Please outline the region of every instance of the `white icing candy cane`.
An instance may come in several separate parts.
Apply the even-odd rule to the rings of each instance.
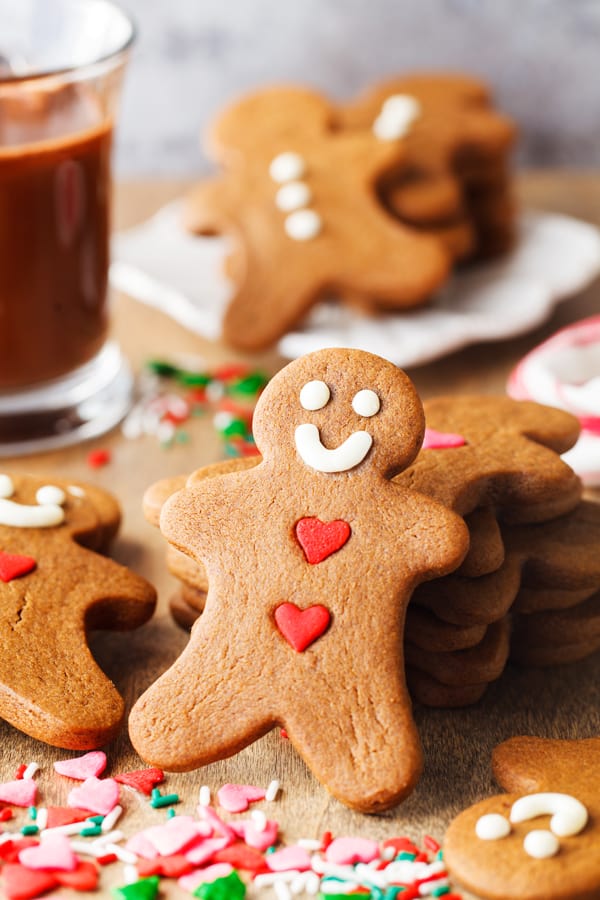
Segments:
[[[518,823],[544,815],[551,815],[550,828],[555,835],[562,837],[576,835],[584,828],[588,820],[587,808],[578,800],[570,795],[559,793],[551,793],[545,792],[528,795],[520,798],[513,804],[510,815],[511,822]]]
[[[335,473],[350,470],[362,462],[371,448],[373,441],[372,437],[368,432],[362,431],[353,432],[338,448],[330,449],[325,448],[321,442],[319,432],[316,426],[310,423],[304,423],[297,427],[295,433],[295,442],[297,451],[305,464],[319,472],[328,473]]]

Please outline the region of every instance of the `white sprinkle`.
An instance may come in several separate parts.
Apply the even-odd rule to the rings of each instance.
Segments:
[[[280,787],[280,783],[278,779],[274,779],[270,782],[265,795],[265,799],[268,803],[274,801],[277,797]],[[319,846],[320,849],[320,843]]]
[[[393,846],[389,846],[382,849],[381,858],[387,861],[391,860],[396,856],[396,850]]]
[[[72,835],[79,834],[83,824],[82,822],[75,822],[49,828],[45,828],[45,833]]]
[[[26,768],[22,775],[23,780],[29,780],[33,779],[34,775],[39,771],[40,767],[36,762],[31,762]]]
[[[40,832],[44,831],[46,829],[48,817],[48,812],[47,808],[43,807],[37,807],[37,814],[35,822]]]
[[[215,380],[210,382],[206,387],[205,392],[207,400],[211,403],[215,403],[223,397],[225,393],[225,385],[219,381]]]
[[[199,792],[199,805],[202,807],[206,807],[210,806],[211,800],[211,793],[209,785],[202,785]]]
[[[424,884],[419,886],[419,896],[429,896],[434,889],[440,888],[449,886],[449,880],[446,878],[439,879],[427,882]]]
[[[136,866],[132,864],[125,864],[123,871],[123,879],[126,884],[132,884],[138,881],[139,877]]]
[[[110,843],[116,843],[123,840],[125,836],[124,832],[120,830],[114,830],[102,835],[93,841],[93,846],[98,848],[103,847]]]
[[[270,887],[274,885],[278,882],[286,882],[290,883],[301,874],[297,869],[273,873],[264,873],[257,875],[252,883],[258,887]]]
[[[303,872],[299,875],[291,882],[290,887],[291,894],[295,896],[300,894],[304,892],[306,887],[307,875],[308,873]]]
[[[233,413],[226,411],[221,411],[216,413],[213,419],[213,424],[215,428],[219,431],[223,431],[233,422],[234,418]]]
[[[314,896],[319,892],[320,886],[320,880],[317,874],[313,872],[306,872],[305,892],[308,894]]]
[[[290,890],[287,886],[283,881],[276,881],[274,884],[274,889],[277,899],[278,900],[291,900],[292,894]]]
[[[105,854],[106,852],[105,848],[95,848],[93,843],[87,843],[86,841],[78,840],[72,840],[70,843],[72,850],[76,853],[89,856],[96,858]],[[46,834],[51,833],[55,833],[57,829],[50,829],[45,832]]]
[[[264,811],[256,809],[251,812],[251,817],[256,831],[260,832],[264,832],[266,828],[267,824],[267,818]]]
[[[131,440],[135,440],[142,436],[144,429],[144,423],[142,407],[138,406],[132,409],[130,413],[123,422],[121,427],[121,431],[124,437]]]
[[[156,435],[160,443],[168,443],[174,437],[176,429],[174,424],[168,420],[160,422],[156,430]]]
[[[105,835],[113,830],[114,826],[121,816],[123,812],[123,809],[119,804],[113,808],[113,810],[105,816],[101,825],[101,830],[104,836]]]
[[[302,838],[297,841],[298,845],[305,849],[309,851],[318,851],[322,849],[322,845],[321,841],[314,839],[306,838]]]
[[[136,865],[138,858],[136,854],[121,847],[117,844],[113,843],[111,844],[107,844],[103,846],[103,853],[113,853],[121,861],[126,864]]]

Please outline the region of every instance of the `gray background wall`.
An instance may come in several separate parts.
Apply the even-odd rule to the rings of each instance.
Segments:
[[[140,34],[128,75],[118,139],[117,167],[120,175],[190,174],[207,168],[198,145],[198,131],[223,102],[242,90],[273,81],[294,80],[319,86],[337,97],[348,97],[377,77],[411,68],[454,68],[485,76],[495,88],[499,104],[520,121],[523,132],[519,160],[528,165],[600,165],[600,0],[289,0],[121,0],[136,19]]]

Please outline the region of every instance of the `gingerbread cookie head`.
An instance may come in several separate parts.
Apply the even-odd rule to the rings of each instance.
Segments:
[[[517,900],[584,900],[600,896],[600,781],[598,777],[600,762],[600,739],[564,741],[516,737],[497,747],[492,757],[495,779],[511,793],[484,800],[460,814],[452,823],[446,836],[444,858],[453,876],[477,895],[494,900],[511,897]]]
[[[0,662],[0,716],[32,736],[58,746],[81,749],[100,746],[117,732],[124,710],[123,699],[92,658],[86,638],[88,628],[128,629],[143,624],[154,612],[155,592],[147,582],[93,550],[105,551],[120,522],[119,508],[113,498],[99,488],[67,480],[0,473],[0,639],[4,650]]]
[[[362,351],[342,349],[330,349],[310,354],[292,363],[281,373],[273,378],[261,396],[254,415],[253,427],[256,443],[265,460],[290,469],[299,469],[305,476],[346,478],[351,471],[353,477],[390,477],[410,464],[416,455],[423,437],[424,422],[421,404],[414,388],[405,374],[393,364]]]

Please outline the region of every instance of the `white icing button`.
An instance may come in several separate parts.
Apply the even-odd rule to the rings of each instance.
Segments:
[[[314,210],[308,209],[302,209],[294,212],[287,216],[284,223],[285,230],[289,237],[298,241],[303,241],[312,239],[320,233],[322,224],[321,217]]]
[[[269,174],[274,181],[281,184],[299,179],[303,176],[306,170],[306,165],[302,156],[294,152],[284,152],[275,157],[270,163]]]
[[[507,836],[511,831],[511,825],[507,818],[500,814],[488,814],[480,817],[477,822],[475,828],[476,835],[483,840],[497,840]]]
[[[323,381],[315,380],[305,384],[300,392],[300,404],[306,410],[314,411],[322,408],[326,405],[330,398],[330,389]]]
[[[333,449],[326,449],[321,442],[319,432],[316,426],[311,423],[304,423],[297,427],[295,433],[296,448],[304,463],[315,470],[324,473],[336,473],[350,470],[362,462],[371,448],[373,441],[372,437],[368,432],[362,431],[353,432],[341,445]]]
[[[370,417],[376,414],[380,408],[380,400],[377,394],[373,390],[365,389],[358,392],[354,397],[352,401],[352,406],[354,410],[359,416]]]
[[[7,498],[12,496],[14,492],[14,485],[12,480],[9,475],[4,474],[0,474],[0,498]]]
[[[281,210],[285,212],[290,212],[308,206],[312,198],[312,193],[308,185],[300,181],[292,181],[282,186],[277,192],[275,200],[276,206]]]
[[[524,838],[523,845],[525,852],[531,857],[538,859],[544,859],[554,856],[558,852],[560,845],[557,837],[549,831],[543,830],[535,830],[528,833]]]
[[[510,822],[519,823],[544,815],[551,815],[550,828],[554,834],[562,837],[571,836],[579,833],[585,826],[588,820],[588,813],[586,807],[577,799],[567,794],[548,792],[542,792],[524,796],[515,801],[511,809]]]
[[[36,501],[41,505],[55,504],[61,506],[66,500],[65,492],[59,487],[51,485],[45,485],[38,490],[36,494]]]

